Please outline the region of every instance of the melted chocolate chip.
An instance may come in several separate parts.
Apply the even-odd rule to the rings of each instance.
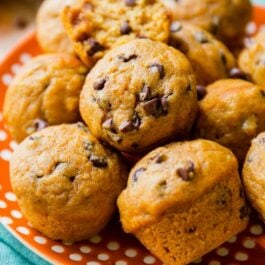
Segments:
[[[132,176],[132,180],[133,182],[137,182],[138,179],[141,174],[145,171],[146,171],[146,168],[140,168],[136,170]]]
[[[154,161],[156,164],[160,164],[166,161],[167,160],[167,156],[163,154],[161,154],[157,155],[154,159]]]
[[[92,161],[93,166],[99,168],[103,168],[107,167],[108,164],[106,158],[95,156],[97,155],[92,154],[89,159],[90,159],[91,163]]]
[[[123,23],[120,28],[120,33],[123,35],[130,34],[132,31],[132,29],[128,21],[127,21],[123,22]]]
[[[240,210],[240,219],[244,219],[248,217],[250,214],[250,210],[248,206],[246,205],[245,205],[241,207]]]
[[[124,60],[122,61],[126,63],[137,58],[138,56],[135,54],[130,54],[132,55],[124,56],[119,56],[119,60],[120,59]]]
[[[261,95],[264,97],[265,97],[265,91],[264,90],[260,90]]]
[[[112,129],[113,125],[113,118],[108,118],[110,119],[105,120],[102,125],[102,126],[104,129],[108,129],[108,130]]]
[[[48,125],[48,123],[44,120],[40,119],[36,119],[36,121],[35,119],[33,123],[35,130],[35,131],[39,131],[47,127]]]
[[[206,87],[202,85],[197,85],[196,88],[197,92],[198,100],[202,100],[206,95],[207,94]]]
[[[191,181],[194,177],[195,170],[195,166],[193,162],[189,161],[188,161],[186,166],[177,170],[177,174],[181,177],[183,181]]]
[[[41,175],[36,175],[36,178],[39,179],[43,178],[45,176]]]
[[[139,128],[141,125],[141,119],[138,114],[137,112],[134,112],[132,120],[134,128],[136,129],[140,129]]]
[[[229,72],[229,76],[230,78],[239,79],[247,80],[247,77],[245,73],[243,72],[238,68],[232,68]]]
[[[102,78],[98,80],[93,83],[93,86],[94,90],[102,90],[104,88],[107,81],[105,78]]]
[[[135,129],[135,128],[132,121],[126,121],[122,123],[119,127],[119,131],[123,132],[121,133],[126,133],[131,131]]]
[[[170,31],[173,32],[179,32],[182,28],[182,24],[180,22],[176,21],[175,21],[171,23],[170,27]]]
[[[134,6],[136,4],[136,0],[126,0],[124,1],[126,6]]]
[[[72,177],[69,177],[70,182],[74,182],[76,177],[74,176],[70,176]]]
[[[165,76],[164,66],[158,63],[154,63],[150,65],[150,68],[152,72],[157,72],[158,70],[160,77],[160,79],[163,79]]]
[[[195,33],[195,38],[199,43],[204,44],[209,42],[208,38],[207,37],[203,32],[199,31]]]
[[[91,56],[92,56],[96,53],[104,49],[103,48],[103,47],[99,42],[92,38],[91,38],[87,40],[86,43],[87,44],[91,47],[90,48],[87,52],[88,55]]]
[[[186,229],[187,234],[188,233],[192,233],[196,232],[197,228],[193,226]]]
[[[220,56],[222,62],[226,67],[227,63],[227,59],[224,53],[223,54],[221,51]]]
[[[139,95],[139,97],[140,101],[144,101],[148,100],[151,96],[151,90],[150,86],[149,86],[145,84],[144,84],[143,88]]]

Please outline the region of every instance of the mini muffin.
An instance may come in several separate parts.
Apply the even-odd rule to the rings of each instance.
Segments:
[[[252,8],[250,0],[211,0],[187,0],[183,1],[169,0],[162,0],[163,4],[168,8],[171,13],[173,20],[185,21],[205,29],[210,32],[230,47],[235,46],[242,40],[245,32],[245,27],[252,17]]]
[[[16,150],[11,160],[10,169],[11,183],[22,212],[34,228],[38,230],[48,237],[55,240],[63,240],[69,242],[84,240],[96,234],[108,223],[116,208],[116,198],[125,186],[127,178],[126,170],[117,154],[102,145],[95,137],[91,135],[82,123],[71,125],[64,125],[52,126],[30,136],[23,141]]]
[[[252,205],[258,212],[265,222],[265,181],[264,177],[265,165],[265,151],[264,147],[265,143],[265,133],[263,132],[256,137],[252,142],[251,148],[248,152],[244,165],[243,169],[243,173],[242,175],[246,193]]]
[[[238,170],[237,160],[231,151],[213,142],[205,140],[194,140],[196,141],[175,143],[154,150],[137,163],[130,173],[127,186],[118,199],[118,205],[121,217],[122,226],[126,232],[134,234],[144,245],[166,265],[181,265],[188,264],[214,249],[233,236],[245,229],[248,222],[248,208],[245,203]]]
[[[246,73],[247,73],[252,81],[260,85],[265,85],[265,31],[260,31],[249,43],[248,47],[247,47],[243,50],[239,56],[238,63],[241,69]]]
[[[4,104],[4,116],[10,132],[14,139],[19,142],[29,135],[49,125],[54,125],[64,123],[72,123],[80,120],[79,107],[79,100],[80,92],[84,83],[87,70],[85,66],[77,59],[74,56],[66,54],[55,54],[51,55],[44,55],[38,56],[27,63],[16,76],[7,91]]]
[[[199,138],[204,138],[215,141],[227,147],[233,151],[242,163],[250,146],[251,139],[255,138],[257,134],[265,130],[265,91],[263,88],[246,81],[235,79],[227,79],[218,81],[207,87],[207,93],[203,100],[199,104],[199,115],[196,127],[196,136]]]
[[[65,8],[63,15],[63,21],[67,31],[74,45],[76,52],[87,65],[93,65],[98,59],[102,58],[106,51],[117,46],[136,38],[149,38],[156,41],[167,42],[169,34],[169,18],[165,7],[160,2],[160,0],[123,0],[119,1],[107,0],[83,0],[82,2],[72,7]]]
[[[173,137],[187,137],[197,112],[197,105],[195,77],[190,63],[182,53],[162,43],[144,39],[137,39],[114,49],[98,62],[88,75],[81,94],[80,103],[80,110],[82,117],[94,135],[120,150],[125,152],[134,153],[140,152],[159,144]]]
[[[169,44],[184,53],[190,61],[192,65],[195,72],[198,84],[203,85],[209,84],[219,79],[228,78],[231,70],[236,66],[236,62],[233,55],[224,44],[219,41],[212,35],[206,31],[202,29],[187,23],[181,23],[176,21],[171,24],[170,29],[171,32],[170,37]]]
[[[53,0],[45,0],[42,4],[38,12],[37,17],[37,38],[40,45],[44,52],[53,53],[67,53],[74,54],[74,49],[73,45],[68,36],[61,21],[61,13],[65,6],[73,4],[81,0],[57,0],[55,5]]]

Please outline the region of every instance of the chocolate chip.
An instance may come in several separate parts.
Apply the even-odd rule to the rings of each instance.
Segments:
[[[208,38],[207,37],[203,32],[199,31],[197,32],[195,32],[195,38],[199,43],[204,44],[209,42]]]
[[[128,6],[134,6],[136,4],[136,0],[125,0],[125,5]]]
[[[74,182],[76,177],[74,176],[70,176],[72,177],[69,177],[70,182]]]
[[[223,54],[221,51],[220,56],[222,62],[226,67],[227,63],[227,59],[224,53]]]
[[[201,100],[206,96],[207,92],[206,87],[202,85],[197,85],[196,88],[197,92],[198,100]]]
[[[220,18],[218,16],[214,16],[212,19],[212,28],[211,32],[213,35],[217,34],[218,31],[220,26]]]
[[[36,119],[36,121],[35,119],[33,123],[35,130],[35,131],[39,131],[47,127],[48,125],[49,124],[45,121],[41,119]]]
[[[15,26],[19,29],[23,29],[27,27],[27,26],[29,22],[24,18],[21,17],[17,18],[15,22]]]
[[[197,228],[193,226],[186,229],[187,234],[188,233],[192,233],[196,232]]]
[[[108,118],[110,119],[105,120],[102,125],[102,126],[104,129],[108,129],[108,130],[112,129],[113,125],[113,118]]]
[[[107,81],[105,78],[102,78],[98,80],[93,83],[93,86],[94,90],[102,90],[104,88]]]
[[[138,114],[137,112],[134,112],[132,120],[133,125],[135,129],[139,129],[139,128],[141,125],[141,119]]]
[[[171,23],[170,27],[170,31],[173,32],[177,32],[181,30],[182,28],[182,24],[180,22],[176,21],[175,21]]]
[[[163,154],[161,154],[157,155],[154,159],[154,162],[157,164],[161,164],[163,162],[167,160],[167,156]]]
[[[245,198],[244,190],[241,186],[240,188],[239,193],[240,198]]]
[[[150,65],[150,68],[152,72],[157,72],[158,70],[160,77],[160,79],[163,79],[165,76],[164,66],[158,63],[154,63]]]
[[[43,178],[45,176],[41,175],[36,175],[36,178],[39,179]]]
[[[182,168],[180,168],[177,170],[177,174],[181,177],[183,181],[190,181],[194,178],[195,172],[195,166],[193,162],[189,161],[188,161],[186,166]]]
[[[119,56],[119,60],[120,59],[124,60],[122,61],[126,63],[137,58],[138,56],[135,54],[130,54],[132,55],[124,56]]]
[[[90,159],[91,163],[92,161],[93,166],[99,168],[103,168],[107,167],[108,164],[106,158],[95,156],[97,155],[92,154],[89,159]]]
[[[89,45],[90,47],[88,51],[87,50],[87,54],[90,56],[92,56],[96,53],[104,49],[103,48],[103,47],[99,42],[92,38],[88,39],[86,42],[85,40],[85,44]]]
[[[122,123],[119,127],[119,131],[123,132],[121,133],[126,133],[131,131],[134,130],[134,126],[132,121],[126,121]]]
[[[240,219],[244,219],[248,217],[250,214],[250,210],[248,206],[246,205],[245,205],[241,207],[240,210]]]
[[[168,114],[168,104],[169,106],[168,102],[168,98],[165,96],[164,95],[161,99],[161,105],[163,113],[164,114]]]
[[[128,21],[127,21],[123,22],[123,23],[120,28],[120,32],[123,36],[124,35],[128,34],[132,32],[132,29]]]
[[[156,116],[158,116],[159,108],[159,107],[161,103],[160,99],[159,98],[156,98],[152,99],[144,103],[143,107],[147,115]]]
[[[83,42],[87,41],[90,37],[90,35],[88,33],[84,32],[81,33],[76,37],[76,41],[79,42]]]
[[[151,90],[150,86],[149,86],[145,84],[144,85],[141,92],[140,91],[139,97],[140,101],[144,101],[148,100],[151,96]]]
[[[264,90],[260,90],[261,95],[264,97],[265,97],[265,91]]]
[[[247,77],[245,73],[243,72],[238,68],[232,68],[231,70],[230,68],[229,75],[230,78],[239,79],[247,80]]]
[[[134,172],[132,176],[132,180],[133,182],[137,182],[138,179],[141,174],[145,171],[146,171],[146,168],[140,168],[138,169]]]

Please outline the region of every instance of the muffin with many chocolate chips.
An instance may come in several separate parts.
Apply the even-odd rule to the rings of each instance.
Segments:
[[[188,264],[215,248],[236,234],[244,230],[248,222],[248,209],[245,203],[238,170],[237,160],[231,151],[213,142],[202,140],[198,140],[189,142],[175,143],[154,150],[137,163],[130,173],[127,186],[118,199],[118,205],[124,230],[135,235],[145,246],[165,264],[170,265],[179,265]]]
[[[242,175],[246,193],[248,198],[253,206],[258,212],[263,220],[265,220],[265,201],[264,197],[265,191],[265,181],[264,177],[265,167],[265,151],[264,147],[265,143],[265,132],[259,134],[256,138],[252,140],[251,148],[249,150],[244,164],[243,171]]]
[[[80,120],[79,107],[79,98],[80,92],[84,83],[87,72],[86,68],[78,59],[71,55],[63,54],[54,54],[52,55],[41,55],[36,57],[27,63],[16,76],[12,82],[6,94],[4,106],[4,117],[8,126],[9,131],[14,139],[19,142],[29,135],[49,125],[65,123],[72,123]]]
[[[26,138],[15,151],[11,160],[10,169],[11,182],[23,215],[28,219],[32,226],[50,238],[70,242],[84,240],[98,233],[109,221],[116,208],[116,198],[125,186],[127,178],[127,172],[120,158],[111,150],[103,146],[95,137],[91,135],[82,123],[71,125],[62,125],[49,127]]]
[[[108,0],[83,0],[81,4],[66,8],[63,13],[63,21],[67,31],[74,44],[76,51],[82,60],[88,65],[93,65],[98,59],[102,58],[106,51],[114,47],[122,44],[136,38],[149,38],[156,41],[167,42],[169,34],[169,20],[165,7],[161,4],[159,0],[122,0],[118,1]]]
[[[167,140],[171,137],[186,137],[193,123],[197,110],[196,85],[195,78],[191,65],[183,54],[165,44],[145,39],[134,40],[111,51],[101,60],[97,64],[88,75],[81,94],[80,105],[80,110],[82,117],[94,135],[122,151],[134,153],[142,151]]]
[[[198,0],[187,0],[183,1],[169,0],[162,0],[165,6],[167,6],[172,16],[173,20],[185,21],[209,31],[219,39],[228,45],[228,47],[237,46],[244,36],[246,24],[251,20],[252,9],[250,0]]]
[[[55,5],[53,0],[45,0],[42,4],[38,12],[36,21],[37,23],[37,35],[38,41],[44,52],[50,52],[52,53],[61,52],[74,54],[74,48],[72,43],[67,34],[61,21],[61,13],[65,6],[69,5],[73,5],[75,3],[80,0],[57,0]]]
[[[250,79],[254,82],[260,85],[265,85],[265,31],[260,31],[249,43],[248,41],[248,46],[242,51],[239,57],[238,62],[240,67],[245,73],[249,75]]]
[[[183,23],[176,21],[171,24],[170,29],[171,32],[170,37],[169,44],[184,53],[190,61],[192,65],[195,72],[198,84],[203,85],[209,84],[219,79],[228,78],[231,69],[234,68],[236,63],[234,57],[227,47],[208,32],[202,29],[187,23]]]
[[[229,79],[225,80],[221,80],[207,87],[207,93],[203,100],[199,104],[199,114],[196,127],[196,136],[199,138],[204,138],[215,141],[231,149],[236,155],[241,163],[244,161],[247,152],[250,146],[251,139],[255,138],[257,134],[265,130],[265,91],[263,88],[246,81],[234,79]]]

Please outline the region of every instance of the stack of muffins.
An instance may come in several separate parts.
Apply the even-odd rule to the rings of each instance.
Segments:
[[[246,25],[251,20],[252,8],[248,0],[185,1],[163,0],[78,0],[60,1],[55,5],[53,0],[45,0],[39,11],[37,19],[37,38],[45,54],[36,57],[26,64],[8,89],[4,106],[4,117],[10,132],[15,140],[20,143],[11,160],[10,173],[12,186],[24,215],[34,227],[50,238],[73,242],[87,239],[102,230],[110,220],[118,207],[124,231],[133,234],[155,255],[167,265],[181,265],[190,263],[218,246],[247,227],[249,210],[244,197],[244,187],[250,200],[261,216],[265,218],[264,182],[261,171],[265,168],[264,149],[265,135],[256,136],[265,130],[265,68],[265,33],[261,32],[243,47]],[[126,166],[128,157],[141,158],[133,168]],[[243,186],[240,176],[243,167]]]

